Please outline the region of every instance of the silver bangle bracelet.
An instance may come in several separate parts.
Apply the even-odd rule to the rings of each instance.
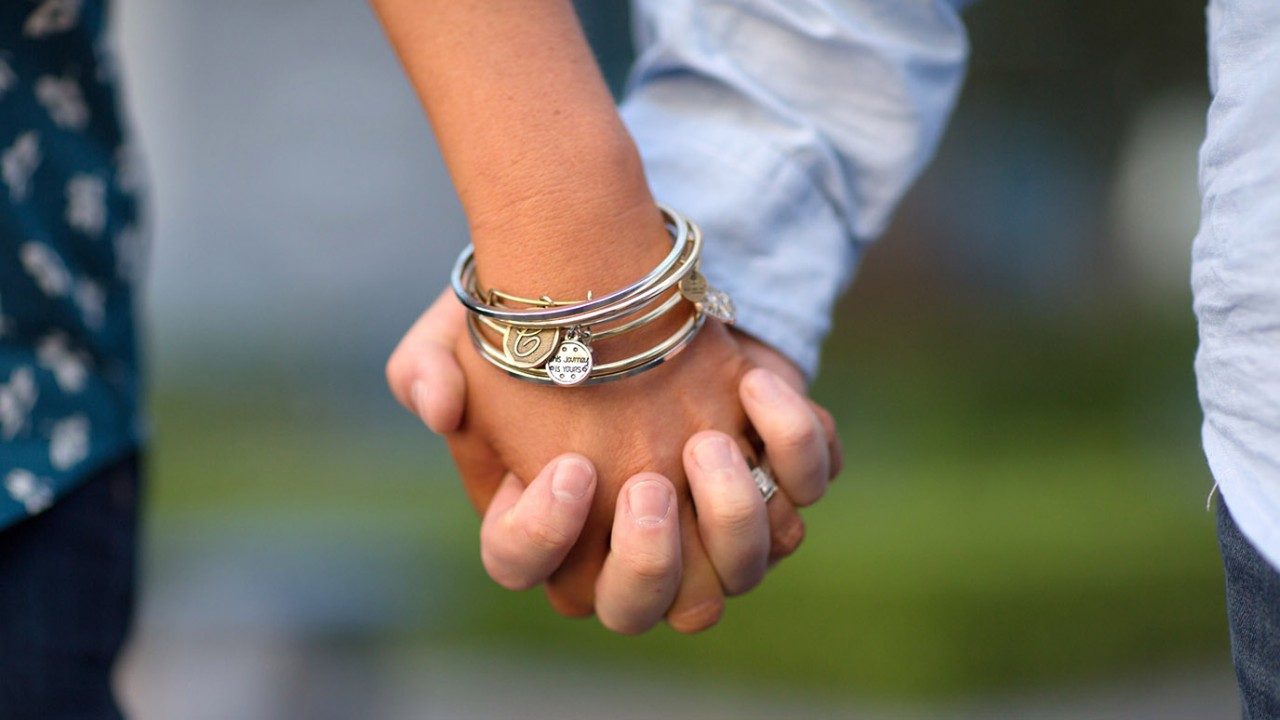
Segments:
[[[666,223],[673,232],[673,248],[660,264],[639,280],[624,288],[571,306],[561,305],[538,309],[515,311],[501,309],[485,302],[469,287],[474,281],[474,246],[468,245],[459,256],[451,273],[451,285],[459,300],[469,311],[505,322],[533,327],[533,323],[546,321],[543,327],[570,324],[567,319],[629,300],[669,273],[686,254],[691,234],[691,223],[682,215],[664,205],[658,204]]]
[[[735,320],[732,302],[725,293],[709,286],[699,269],[704,238],[697,225],[668,207],[660,206],[674,247],[659,266],[631,285],[596,299],[591,293],[582,301],[558,301],[546,296],[535,300],[492,289],[480,290],[473,247],[467,246],[455,264],[451,279],[455,293],[468,311],[468,333],[474,345],[485,360],[513,376],[530,382],[561,385],[595,384],[628,377],[661,364],[687,346],[704,325],[708,316],[730,324]],[[693,306],[687,320],[672,334],[651,347],[622,359],[596,365],[593,343],[639,329],[663,317],[687,301]],[[485,334],[486,328],[501,337],[500,348]],[[505,306],[508,302],[527,306],[516,310]],[[594,328],[617,321],[612,327]]]
[[[673,309],[685,299],[680,293],[674,293],[660,304],[639,317],[620,325],[592,332],[592,341],[599,341],[635,330],[652,322]],[[477,316],[481,322],[491,329],[500,334],[506,332],[506,327],[501,322],[485,316]]]
[[[627,289],[629,296],[614,303],[598,306],[599,299],[591,299],[575,304],[551,302],[551,308],[521,310],[508,310],[480,299],[481,293],[476,286],[474,255],[465,250],[454,294],[460,289],[469,300],[468,309],[475,313],[513,326],[529,328],[545,328],[604,323],[633,313],[696,272],[701,250],[702,239],[700,230],[694,225],[671,211],[686,230],[686,251],[676,258],[677,264],[667,273],[659,276],[647,286],[634,284]],[[554,321],[540,317],[549,309],[560,315]]]

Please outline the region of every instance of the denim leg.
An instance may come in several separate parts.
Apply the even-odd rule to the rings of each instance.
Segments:
[[[134,598],[139,473],[136,459],[129,459],[93,476],[42,514],[0,531],[0,718],[7,720],[119,720],[122,716],[112,691],[112,671],[128,630]]]
[[[1244,720],[1280,720],[1280,574],[1260,555],[1240,532],[1224,502],[1219,502],[1217,521],[1218,535],[1225,568],[1227,605],[1233,659],[1239,684]]]

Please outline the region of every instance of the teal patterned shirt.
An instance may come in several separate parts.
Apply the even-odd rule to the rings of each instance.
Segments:
[[[116,67],[105,39],[108,9],[105,0],[5,0],[0,3],[0,529],[44,510],[93,472],[136,451],[139,445],[139,378],[135,332],[134,289],[143,254],[138,218],[138,174],[117,107]]]

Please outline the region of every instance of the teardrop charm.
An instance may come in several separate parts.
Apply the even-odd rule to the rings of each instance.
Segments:
[[[733,302],[727,293],[716,288],[708,287],[705,297],[698,304],[699,309],[711,317],[724,323],[732,325],[737,317]]]

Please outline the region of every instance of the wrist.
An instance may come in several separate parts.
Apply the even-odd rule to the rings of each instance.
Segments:
[[[509,176],[469,195],[465,201],[480,279],[485,285],[527,297],[582,298],[589,292],[598,296],[627,285],[657,265],[671,249],[671,242],[659,211],[647,186],[638,152],[623,131],[621,139],[585,141],[571,156],[533,158],[526,156],[510,163]]]
[[[674,260],[674,229],[668,229],[667,220],[650,199],[644,205],[613,215],[602,215],[607,221],[585,223],[586,231],[557,229],[545,254],[530,256],[526,262],[506,266],[515,271],[504,274],[491,269],[501,263],[483,266],[478,244],[473,267],[475,291],[484,297],[490,289],[501,291],[516,303],[534,303],[520,298],[547,298],[563,302],[575,302],[608,295],[653,274],[658,266],[668,267]],[[655,347],[682,333],[693,309],[692,304],[678,301],[679,289],[668,285],[670,289],[633,310],[623,317],[586,323],[580,327],[602,337],[594,344],[597,362],[608,362],[632,356]],[[591,237],[567,248],[571,252],[560,261],[549,260],[547,256],[566,249],[562,237]],[[573,223],[590,216],[576,207],[568,222]],[[584,248],[589,250],[598,244],[605,252],[593,255],[578,251]],[[511,240],[503,247],[518,246],[527,249],[525,242]],[[687,247],[678,265],[690,262]],[[504,252],[500,256],[504,261],[511,256]]]

